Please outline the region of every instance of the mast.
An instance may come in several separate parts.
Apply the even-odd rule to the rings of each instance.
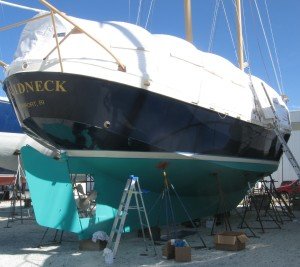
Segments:
[[[191,0],[184,0],[185,18],[185,26],[186,36],[186,40],[192,43],[193,41],[192,26],[191,9]]]
[[[238,56],[239,66],[242,71],[244,71],[244,62],[243,45],[243,38],[242,27],[241,10],[241,0],[236,0],[236,5],[237,31],[237,36]]]

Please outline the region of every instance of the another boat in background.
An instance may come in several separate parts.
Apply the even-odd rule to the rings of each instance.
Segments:
[[[29,145],[33,147],[42,153],[50,156],[53,154],[52,150],[46,148],[35,140],[24,134],[20,126],[14,111],[7,97],[0,97],[0,154],[0,173],[5,174],[12,173],[16,172],[18,162],[17,155],[23,146]]]

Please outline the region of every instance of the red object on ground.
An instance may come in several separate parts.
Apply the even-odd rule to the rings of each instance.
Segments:
[[[280,187],[277,188],[277,190],[279,193],[283,193],[291,195],[296,193],[300,193],[300,181],[298,180],[291,180],[289,181],[283,181],[280,186]]]
[[[11,175],[7,174],[8,175],[0,175],[0,186],[2,186],[13,185],[15,181],[15,175]]]

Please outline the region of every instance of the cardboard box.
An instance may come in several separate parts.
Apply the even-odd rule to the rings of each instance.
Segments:
[[[232,232],[226,232],[220,233],[215,235],[214,240],[215,244],[215,248],[219,250],[237,251],[240,250],[245,249],[245,243],[248,239],[244,232],[236,232],[230,231]]]
[[[175,257],[175,246],[171,244],[171,243],[170,239],[164,247],[163,245],[162,252],[162,257],[166,259],[174,259]]]
[[[180,262],[190,262],[191,260],[191,248],[190,246],[187,246],[183,247],[175,247],[175,261]]]

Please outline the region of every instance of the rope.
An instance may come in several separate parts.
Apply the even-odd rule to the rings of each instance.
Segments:
[[[264,27],[261,17],[261,16],[257,3],[257,1],[255,0],[254,1],[258,15],[259,19],[262,29],[263,33],[266,43],[267,48],[271,62],[275,77],[278,88],[280,92],[280,94],[283,94],[281,90],[281,89],[278,78],[276,70],[273,59],[269,44]]]
[[[147,29],[150,16],[152,13],[153,8],[155,3],[155,0],[151,0],[151,2],[149,10],[147,17],[146,24],[145,25],[145,29]]]
[[[212,24],[212,28],[211,29],[209,43],[208,48],[208,52],[211,52],[212,50],[213,39],[214,37],[216,26],[216,22],[219,8],[220,2],[222,0],[216,0],[216,2],[214,12]]]
[[[141,8],[142,4],[142,0],[139,0],[138,13],[137,14],[136,25],[139,24],[140,18]]]
[[[279,62],[279,59],[276,46],[274,37],[269,14],[267,3],[267,1],[265,0],[266,14],[267,12],[268,21],[270,29],[273,45],[275,55],[277,64],[277,66],[279,74],[281,90],[283,89],[283,82],[281,70]]]

